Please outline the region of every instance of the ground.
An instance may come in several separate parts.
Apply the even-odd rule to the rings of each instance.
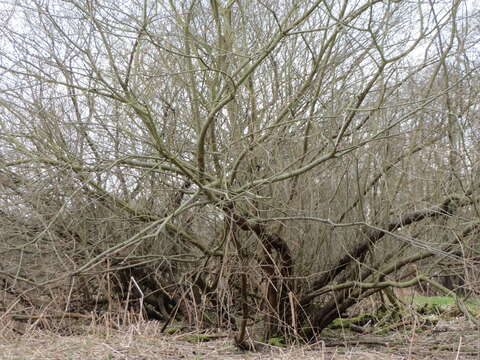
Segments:
[[[315,344],[307,346],[301,345],[281,348],[264,344],[259,352],[243,352],[236,349],[229,334],[215,333],[210,342],[192,343],[192,334],[178,333],[170,335],[160,333],[161,324],[153,322],[143,322],[114,330],[95,326],[85,334],[64,336],[50,330],[30,330],[22,336],[2,336],[0,346],[0,360],[44,359],[61,360],[111,360],[206,359],[223,359],[227,360],[242,359],[264,359],[305,360],[309,359],[336,360],[354,359],[359,360],[404,359],[415,360],[438,359],[480,359],[480,331],[462,318],[448,320],[443,320],[434,326],[423,328],[413,326],[403,327],[384,335],[358,335],[344,331],[332,332]]]

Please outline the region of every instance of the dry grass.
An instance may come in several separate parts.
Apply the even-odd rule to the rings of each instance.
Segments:
[[[62,336],[52,330],[28,330],[24,336],[15,335],[12,331],[6,331],[11,326],[3,326],[0,341],[0,360],[54,359],[59,360],[114,360],[203,359],[268,359],[301,360],[313,359],[332,360],[372,360],[389,359],[393,360],[410,359],[480,359],[480,333],[460,319],[445,325],[440,329],[432,329],[421,334],[417,334],[407,331],[397,333],[368,340],[364,337],[349,337],[340,333],[334,344],[330,338],[313,346],[298,346],[286,348],[278,348],[265,345],[260,352],[242,352],[237,350],[228,334],[221,334],[213,341],[195,344],[185,341],[186,334],[170,335],[160,334],[161,324],[154,322],[141,322],[115,330],[101,325],[92,325],[85,329],[83,334],[67,336]]]

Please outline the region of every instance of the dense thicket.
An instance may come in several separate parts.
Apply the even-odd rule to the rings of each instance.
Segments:
[[[141,304],[146,316],[169,321],[179,317],[198,326],[219,326],[239,329],[237,342],[245,342],[246,327],[259,325],[266,336],[276,332],[312,336],[353,305],[411,275],[401,269],[417,263],[416,273],[468,294],[478,288],[475,262],[478,257],[479,130],[479,78],[477,68],[478,15],[469,2],[456,0],[450,3],[403,1],[268,1],[231,0],[189,1],[31,0],[2,5],[3,18],[0,63],[0,216],[4,308],[10,311],[20,303],[36,311],[62,306],[66,311],[98,310],[103,303]]]

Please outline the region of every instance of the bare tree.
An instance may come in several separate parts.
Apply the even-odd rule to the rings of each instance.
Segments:
[[[179,313],[198,325],[238,326],[237,344],[246,344],[246,326],[261,316],[265,337],[274,333],[315,335],[356,302],[388,287],[409,285],[391,281],[400,268],[433,257],[467,262],[477,251],[471,240],[478,229],[478,115],[478,66],[470,58],[476,39],[469,27],[471,9],[460,0],[447,4],[392,1],[169,1],[103,1],[77,0],[44,2],[35,0],[6,4],[1,58],[0,169],[3,239],[2,251],[10,256],[1,269],[7,289],[14,289],[21,280],[31,290],[70,286],[87,299],[101,290],[104,270],[122,300],[130,300],[133,278],[139,288],[134,298],[145,300],[147,315],[170,321]],[[433,281],[423,275],[416,280]]]

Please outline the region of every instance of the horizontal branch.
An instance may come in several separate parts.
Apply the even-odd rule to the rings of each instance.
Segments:
[[[312,289],[319,289],[326,285],[346,268],[350,263],[363,257],[374,244],[388,234],[392,235],[393,232],[407,226],[421,221],[427,218],[434,218],[440,216],[451,216],[453,208],[470,205],[474,200],[468,197],[473,191],[468,191],[465,196],[452,195],[448,197],[440,204],[427,209],[420,210],[405,214],[399,220],[390,222],[385,229],[364,223],[365,227],[365,233],[368,237],[355,246],[355,248],[344,255],[333,269],[325,273],[313,284]],[[403,236],[401,240],[407,240],[412,241]],[[314,290],[307,292],[311,294]],[[430,246],[427,250],[432,250]]]
[[[424,279],[423,276],[418,276],[408,281],[402,282],[389,281],[375,282],[367,282],[351,281],[339,284],[331,285],[322,288],[311,294],[314,298],[329,292],[338,291],[350,288],[373,289],[382,289],[387,287],[404,288],[410,287],[418,284]]]

